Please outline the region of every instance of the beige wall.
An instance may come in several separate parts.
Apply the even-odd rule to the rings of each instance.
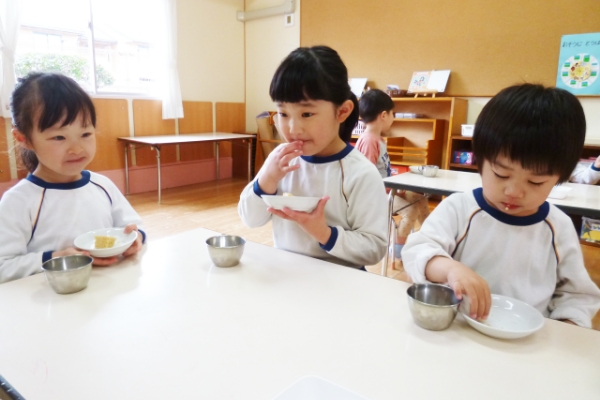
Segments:
[[[244,0],[177,0],[178,44],[178,67],[183,100],[196,101],[229,102],[244,102],[244,24],[236,19],[236,12],[244,9]]]
[[[294,25],[290,27],[284,26],[285,16],[279,15],[245,22],[246,54],[246,130],[251,131],[257,131],[255,116],[263,111],[275,109],[269,95],[269,87],[271,79],[280,62],[293,50],[300,46],[300,0],[296,0],[296,9],[294,15]],[[246,7],[245,11],[249,11],[276,6],[283,4],[283,0],[246,0]]]
[[[596,141],[600,140],[600,98],[594,97],[580,97],[579,99],[585,112],[587,126],[586,141],[591,139]],[[472,97],[468,99],[468,105],[467,124],[474,124],[484,105],[489,101],[490,97]]]

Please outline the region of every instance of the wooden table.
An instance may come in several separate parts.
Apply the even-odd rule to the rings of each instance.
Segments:
[[[145,253],[114,266],[94,268],[88,288],[72,295],[56,295],[41,274],[0,285],[0,374],[26,399],[94,400],[115,399],[272,399],[297,380],[308,375],[319,376],[373,400],[422,399],[593,399],[600,395],[600,333],[548,319],[541,330],[526,338],[511,341],[489,338],[470,328],[460,315],[448,330],[437,332],[423,330],[414,324],[407,305],[406,283],[249,242],[239,267],[215,268],[208,257],[204,241],[215,232],[198,229],[149,243]]]
[[[176,135],[152,136],[120,137],[117,139],[124,142],[126,183],[126,193],[129,194],[128,150],[130,145],[137,145],[138,147],[149,146],[156,150],[157,166],[158,192],[158,203],[161,204],[161,171],[160,152],[161,146],[191,143],[208,142],[215,142],[216,179],[219,179],[219,172],[220,168],[219,161],[219,142],[224,141],[245,140],[249,140],[248,151],[248,180],[251,181],[251,168],[252,150],[251,139],[255,139],[256,135],[229,133],[223,133],[217,132],[215,133],[207,133]]]
[[[478,173],[447,170],[440,169],[435,177],[426,177],[422,175],[408,172],[383,179],[385,187],[400,190],[407,190],[438,195],[447,196],[457,192],[466,192],[481,187],[481,177]],[[553,204],[567,213],[587,216],[593,218],[600,218],[600,186],[571,183],[565,183],[562,185],[571,188],[566,199],[559,199],[547,198],[548,202]],[[391,230],[391,220],[394,191],[390,191],[389,200],[389,212],[390,216],[388,234]],[[387,265],[389,255],[385,253],[383,266]]]

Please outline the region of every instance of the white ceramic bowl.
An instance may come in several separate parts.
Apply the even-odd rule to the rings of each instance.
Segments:
[[[470,326],[482,333],[489,336],[501,339],[513,339],[525,337],[535,332],[543,327],[544,323],[544,317],[540,312],[528,304],[519,300],[505,296],[492,294],[492,306],[488,318],[484,321],[478,321],[469,317],[468,312],[468,302],[463,301],[459,309],[465,319]]]
[[[551,191],[549,195],[548,196],[549,198],[558,199],[562,199],[566,198],[571,189],[570,187],[562,186],[555,186]]]
[[[269,206],[275,208],[273,209],[282,210],[285,206],[292,210],[305,212],[309,212],[313,211],[316,207],[320,199],[319,197],[288,196],[268,195],[262,195],[263,201]]]
[[[92,257],[98,257],[102,258],[107,257],[111,257],[119,255],[126,251],[133,243],[136,239],[138,234],[135,230],[128,234],[124,234],[124,228],[104,228],[85,233],[77,237],[74,242],[75,247],[89,252]],[[117,238],[113,247],[104,249],[95,249],[95,236],[111,236]]]

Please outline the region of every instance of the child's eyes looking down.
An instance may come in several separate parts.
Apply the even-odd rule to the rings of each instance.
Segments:
[[[504,180],[509,178],[511,176],[504,176],[499,174],[495,171],[493,171],[495,176],[500,179],[502,179]],[[539,182],[535,182],[529,181],[527,182],[535,186],[542,186],[546,181]]]

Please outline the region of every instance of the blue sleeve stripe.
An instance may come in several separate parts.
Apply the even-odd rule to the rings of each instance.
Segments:
[[[258,183],[258,179],[257,178],[254,182],[253,188],[254,192],[257,196],[262,197],[262,195],[275,195],[277,194],[277,190],[276,192],[271,194],[269,193],[264,192],[260,187]]]
[[[327,243],[323,244],[319,244],[321,248],[328,252],[331,251],[336,243],[338,236],[338,231],[336,227],[332,227],[330,226],[331,231],[331,235]]]
[[[142,236],[142,243],[143,245],[146,241],[146,233],[142,230],[138,230],[138,231]]]
[[[595,171],[600,171],[600,168],[596,168],[595,165],[596,164],[591,164],[591,169]]]
[[[43,263],[51,259],[53,251],[47,251],[43,253],[42,262]]]

